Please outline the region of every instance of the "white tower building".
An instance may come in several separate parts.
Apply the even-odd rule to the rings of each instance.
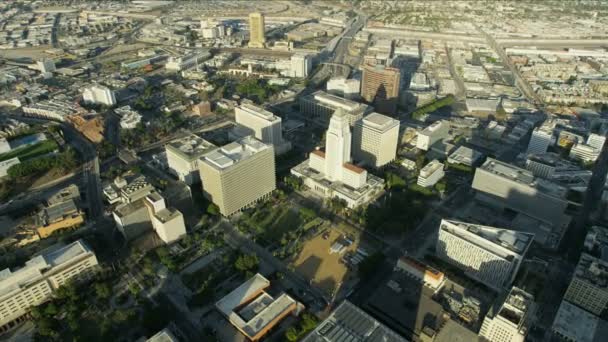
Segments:
[[[296,77],[303,78],[307,77],[311,71],[312,67],[312,59],[310,55],[304,54],[294,54],[291,58],[291,65],[290,69],[292,77]]]
[[[325,173],[330,181],[340,181],[343,179],[342,174],[344,164],[350,162],[351,150],[351,135],[349,123],[343,110],[339,109],[331,118],[328,130],[326,134],[326,154]]]
[[[113,91],[107,87],[99,85],[94,85],[85,89],[83,92],[83,99],[85,102],[110,106],[115,105],[116,101],[115,96]]]

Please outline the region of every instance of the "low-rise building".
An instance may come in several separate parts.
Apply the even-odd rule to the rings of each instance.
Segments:
[[[84,223],[84,215],[77,207],[73,200],[70,199],[63,202],[54,204],[41,210],[36,217],[36,230],[41,239],[46,238],[57,231],[78,226]]]
[[[462,165],[472,167],[476,166],[484,155],[480,152],[471,148],[463,146],[459,146],[455,151],[450,154],[447,160],[449,164]]]
[[[421,150],[426,151],[430,149],[433,144],[448,137],[450,129],[450,122],[442,120],[433,123],[420,132],[418,134],[416,147]]]
[[[601,150],[594,147],[586,144],[579,143],[572,146],[569,155],[569,157],[576,160],[580,160],[587,163],[591,162],[595,162],[598,158]]]
[[[320,90],[309,95],[303,96],[299,99],[300,112],[305,115],[307,121],[323,126],[327,127],[332,116],[338,109],[342,110],[348,118],[349,124],[352,126],[365,115],[372,112],[373,108],[370,106],[334,95]]]
[[[39,305],[50,299],[53,292],[68,282],[87,278],[93,275],[98,262],[94,253],[81,239],[70,244],[50,252],[45,252],[29,260],[24,267],[13,271],[6,269],[0,271],[0,333],[7,331],[20,322],[29,311],[31,307]]]
[[[216,308],[224,315],[229,322],[247,338],[252,341],[258,341],[262,338],[275,326],[289,315],[293,315],[297,313],[298,309],[298,302],[285,293],[281,294],[275,298],[268,294],[265,290],[270,287],[270,281],[258,273],[241,285],[229,293],[215,304]]]
[[[116,104],[116,100],[114,92],[109,88],[105,86],[99,85],[94,85],[84,89],[83,94],[82,92],[83,101],[88,103],[95,104],[99,104],[108,106],[112,106]]]
[[[434,186],[437,182],[443,178],[445,174],[444,169],[444,164],[439,161],[435,159],[423,167],[420,171],[417,181],[417,185],[424,187],[430,187]]]
[[[139,123],[141,122],[142,116],[141,114],[134,110],[128,105],[120,107],[114,110],[116,114],[120,116],[120,127],[127,130],[136,128]]]
[[[446,281],[445,274],[409,256],[404,256],[399,258],[394,269],[396,271],[404,272],[410,276],[416,279],[435,292],[439,291],[444,285]]]

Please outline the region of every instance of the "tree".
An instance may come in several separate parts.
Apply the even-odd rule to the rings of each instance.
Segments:
[[[317,215],[315,211],[311,209],[303,207],[299,209],[299,215],[302,220],[306,222],[308,222],[312,220],[317,217]]]
[[[111,288],[108,284],[104,282],[105,283],[96,283],[94,286],[96,294],[98,298],[103,300],[107,299],[111,296],[112,292]]]
[[[295,327],[291,327],[286,331],[285,336],[288,341],[293,342],[297,341],[299,339],[299,335]]]
[[[207,213],[213,216],[217,216],[220,214],[219,207],[213,203],[212,203],[208,205],[207,209]]]
[[[243,273],[245,273],[249,271],[257,270],[259,264],[259,260],[256,254],[241,254],[236,260],[234,265],[237,270]]]
[[[406,184],[405,180],[393,173],[389,172],[387,172],[386,177],[386,186],[388,189],[397,188],[403,188],[407,185]]]
[[[46,306],[44,310],[44,314],[49,317],[51,317],[55,316],[58,312],[58,310],[55,304],[51,302]]]

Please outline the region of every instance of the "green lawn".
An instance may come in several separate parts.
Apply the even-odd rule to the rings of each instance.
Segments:
[[[32,145],[18,148],[9,152],[0,155],[0,161],[3,161],[17,157],[22,161],[41,155],[54,151],[58,147],[55,141],[51,140],[45,140],[45,141]]]
[[[281,213],[273,223],[265,229],[262,235],[262,238],[269,241],[276,241],[280,239],[285,233],[289,231],[296,230],[302,223],[299,214],[288,208],[281,209]]]

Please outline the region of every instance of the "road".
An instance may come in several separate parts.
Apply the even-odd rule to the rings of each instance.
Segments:
[[[489,34],[484,31],[479,27],[476,27],[479,31],[485,38],[487,43],[500,57],[504,65],[508,67],[514,76],[519,89],[521,90],[528,100],[530,102],[540,107],[544,106],[541,98],[535,93],[528,82],[524,80],[518,70],[511,61],[507,55],[503,47],[497,43],[495,39]]]
[[[453,79],[456,85],[457,89],[455,97],[460,100],[464,100],[466,97],[466,88],[463,80],[461,75],[457,71],[454,66],[452,59],[451,49],[449,49],[446,43],[445,49],[448,60],[448,66]]]
[[[288,268],[283,261],[279,260],[264,248],[253,241],[237,229],[227,220],[223,218],[221,228],[224,232],[224,238],[227,243],[232,246],[237,247],[245,251],[254,253],[261,259],[277,271],[282,272],[291,283],[298,286],[302,290],[313,295],[318,299],[326,303],[326,298],[323,292],[316,288],[309,285],[309,283],[300,276]]]

